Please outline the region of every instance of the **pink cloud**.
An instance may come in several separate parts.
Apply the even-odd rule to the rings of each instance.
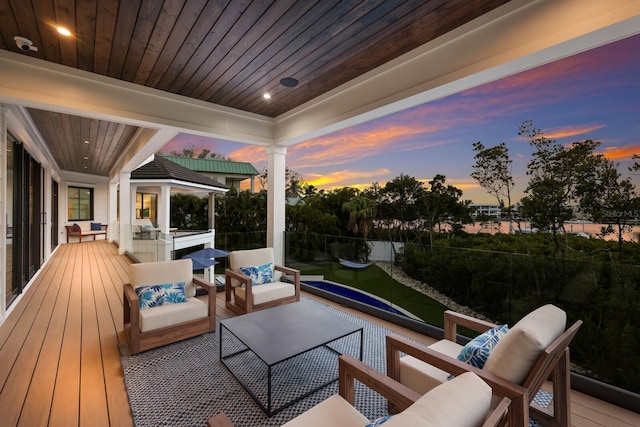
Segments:
[[[595,131],[602,128],[606,127],[606,125],[602,124],[600,125],[590,125],[582,126],[564,127],[555,129],[548,132],[545,132],[544,136],[548,138],[553,140],[573,137],[579,135],[584,135]]]
[[[607,147],[603,153],[605,157],[611,160],[627,160],[631,161],[634,154],[640,154],[640,144],[634,144],[629,146],[617,147]]]
[[[289,148],[288,155],[288,161],[296,168],[302,169],[307,167],[332,166],[343,164],[382,154],[388,153],[391,149],[395,151],[413,151],[446,144],[448,141],[429,141],[429,134],[433,133],[439,129],[422,125],[416,125],[384,124],[380,123],[374,128],[366,128],[348,131],[344,131],[308,141]]]
[[[229,153],[228,157],[232,158],[234,161],[254,163],[266,162],[266,151],[265,147],[250,145],[244,145],[239,148],[234,150]]]

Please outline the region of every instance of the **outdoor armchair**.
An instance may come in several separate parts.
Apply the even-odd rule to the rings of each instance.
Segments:
[[[229,267],[225,272],[225,299],[226,307],[238,314],[242,314],[300,300],[300,271],[274,264],[273,247],[256,249],[233,251],[228,255]],[[282,281],[282,273],[291,276],[292,282]]]
[[[530,313],[513,326],[490,351],[482,369],[456,359],[463,347],[456,342],[458,325],[484,333],[497,325],[451,311],[445,311],[445,323],[444,339],[426,347],[397,336],[387,335],[387,374],[418,392],[424,393],[453,376],[469,371],[473,372],[484,379],[492,388],[495,395],[509,398],[511,402],[509,410],[509,426],[528,426],[529,414],[543,425],[570,427],[570,388],[569,345],[583,322],[577,321],[565,331],[566,313],[553,305],[545,305]],[[547,411],[535,405],[530,405],[537,393],[551,376],[553,385],[553,412]]]
[[[386,398],[402,411],[383,423],[384,427],[414,427],[418,426],[433,427],[493,427],[499,425],[506,413],[509,403],[508,399],[502,399],[494,410],[490,410],[492,392],[490,387],[473,373],[467,373],[437,387],[425,395],[421,395],[349,355],[342,355],[339,359],[339,393],[328,398],[283,425],[283,427],[323,427],[327,426],[360,427],[371,422],[354,407],[355,397],[355,381],[357,380]],[[233,427],[232,422],[221,412],[208,420],[208,427]]]
[[[134,354],[205,333],[214,331],[216,326],[216,286],[210,283],[193,276],[191,259],[131,264],[129,277],[130,283],[124,285],[124,328],[130,351]],[[196,297],[196,290],[198,286],[207,291],[207,297],[202,299]]]

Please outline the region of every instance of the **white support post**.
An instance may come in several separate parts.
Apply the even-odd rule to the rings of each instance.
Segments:
[[[112,180],[109,184],[108,207],[108,216],[107,220],[108,228],[108,238],[110,242],[118,241],[119,243],[122,239],[120,236],[120,232],[118,220],[118,181]]]
[[[208,229],[211,230],[215,230],[215,193],[213,192],[209,192],[208,195]]]
[[[132,210],[135,209],[135,200],[132,207],[131,196],[130,172],[123,172],[119,174],[120,196],[120,220],[119,233],[120,237],[119,246],[119,254],[123,254],[127,251],[131,251],[133,247],[132,224],[135,217],[135,212],[132,216]],[[133,190],[133,196],[135,199],[135,189]]]
[[[157,226],[163,234],[169,234],[170,222],[170,186],[166,184],[162,184],[160,190],[160,196],[158,202],[158,216],[157,220],[158,222]]]
[[[276,264],[282,265],[284,258],[285,205],[285,160],[287,151],[286,147],[275,146],[271,146],[266,149],[267,154],[268,166],[267,201],[267,246],[274,248],[274,260]]]

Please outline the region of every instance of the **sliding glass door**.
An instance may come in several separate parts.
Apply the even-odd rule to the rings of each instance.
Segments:
[[[7,307],[21,293],[28,282],[35,274],[40,267],[44,255],[43,236],[45,217],[43,210],[43,172],[42,168],[25,149],[23,145],[10,137],[12,150],[11,177],[6,181],[11,182],[12,203],[11,207],[12,219],[8,223],[12,224],[11,237],[11,248],[7,247],[8,266],[11,266],[10,280],[7,281]]]
[[[59,186],[57,181],[52,180],[51,185],[51,216],[50,220],[51,224],[51,250],[55,249],[58,244],[58,200]]]
[[[15,297],[13,290],[13,274],[14,270],[13,261],[13,249],[14,211],[14,187],[13,183],[14,179],[14,141],[9,134],[7,144],[6,161],[7,161],[6,190],[6,222],[7,226],[6,235],[6,297],[5,306],[8,307]]]

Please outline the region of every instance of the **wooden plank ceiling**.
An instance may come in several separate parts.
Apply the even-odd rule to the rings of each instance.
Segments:
[[[503,4],[509,0],[303,0],[164,0],[0,0],[0,49],[21,52],[13,36],[22,36],[31,40],[38,50],[22,53],[44,60],[205,101],[271,117],[275,117],[367,72]],[[62,169],[87,173],[82,161],[86,151],[80,145],[68,147],[68,155],[62,155],[68,137],[77,131],[51,126],[42,126],[43,137],[52,144],[52,153]],[[104,133],[116,139],[102,142],[102,147],[116,150],[133,131],[123,126]],[[83,144],[91,129],[109,128],[108,124],[96,120],[87,125],[79,125],[80,138],[72,144]],[[108,156],[90,167],[89,173],[105,174],[114,158]],[[66,124],[83,120],[61,117],[47,118],[36,112],[38,126],[56,121]],[[296,87],[283,86],[279,81],[287,76],[300,81]],[[71,30],[72,37],[63,37],[56,32],[55,24]],[[261,97],[264,91],[273,95],[268,102]]]

